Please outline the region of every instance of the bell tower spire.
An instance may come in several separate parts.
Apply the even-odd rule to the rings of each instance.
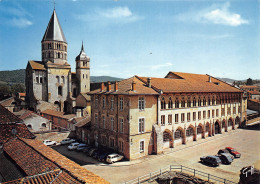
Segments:
[[[45,33],[41,42],[42,44],[42,58],[43,62],[47,62],[50,61],[56,64],[66,64],[67,62],[67,41],[64,34],[57,16],[55,9],[55,0],[54,3],[54,9],[51,17],[47,27]]]

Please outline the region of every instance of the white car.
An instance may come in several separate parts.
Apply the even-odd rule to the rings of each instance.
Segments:
[[[74,150],[78,148],[76,147],[80,144],[76,142],[77,143],[72,143],[68,146],[68,150]]]
[[[60,143],[64,145],[64,144],[68,144],[72,143],[76,141],[75,139],[65,138],[67,139],[62,140]]]
[[[44,144],[48,146],[52,146],[57,144],[57,142],[55,141],[48,140],[44,140],[43,143]]]
[[[125,157],[116,153],[114,153],[109,155],[108,155],[106,160],[107,162],[112,164],[113,163],[121,160]]]

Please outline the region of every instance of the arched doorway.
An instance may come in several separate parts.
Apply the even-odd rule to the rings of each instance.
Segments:
[[[53,103],[56,105],[57,111],[60,111],[60,102],[56,101]]]
[[[196,141],[196,131],[194,126],[190,125],[186,130],[186,138],[187,142],[192,141]]]
[[[203,125],[200,123],[197,127],[197,138],[205,138],[205,133]]]
[[[235,122],[235,126],[237,127],[240,126],[238,127],[242,126],[240,124],[240,118],[238,117],[236,117]]]
[[[211,131],[209,122],[206,123],[205,131],[204,135],[207,136],[211,136]]]
[[[230,130],[234,129],[234,126],[232,118],[229,118],[228,123],[228,130]]]
[[[216,134],[220,134],[221,132],[221,128],[218,121],[216,121],[214,126],[215,128],[214,127],[215,133]]]
[[[179,127],[178,128],[174,133],[174,145],[186,144],[186,140],[184,139],[186,139],[183,128]]]
[[[173,146],[173,139],[172,134],[170,130],[166,129],[163,133],[163,148],[172,148]]]
[[[223,132],[227,131],[226,122],[224,119],[222,122],[222,132]]]

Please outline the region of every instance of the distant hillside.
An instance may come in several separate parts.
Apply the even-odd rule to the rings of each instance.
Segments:
[[[20,70],[2,71],[0,71],[0,85],[2,84],[6,84],[23,83],[24,85],[25,77],[25,69],[20,69]],[[118,78],[109,76],[91,76],[90,78],[91,82],[99,82],[114,81],[118,81],[122,80],[122,78]]]

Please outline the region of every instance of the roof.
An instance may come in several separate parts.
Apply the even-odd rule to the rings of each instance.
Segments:
[[[32,139],[36,137],[31,133],[23,122],[22,119],[19,118],[12,113],[1,105],[0,106],[0,142],[5,142],[15,137],[20,137]]]
[[[57,16],[56,13],[55,8],[49,22],[44,35],[42,41],[42,42],[47,40],[52,41],[60,41],[68,43],[67,42],[67,41],[64,34],[60,24]]]
[[[172,93],[205,92],[238,92],[242,93],[242,91],[220,80],[208,75],[198,74],[185,73],[175,72],[169,72],[165,78],[150,78],[151,83],[151,87],[148,86],[148,77],[144,77],[134,76],[128,79],[123,80],[118,83],[118,89],[119,90],[115,91],[115,84],[111,84],[111,90],[107,92],[107,86],[102,92],[100,88],[86,94],[115,94],[136,95],[140,94],[155,95],[159,95],[161,90],[164,93]],[[134,92],[132,89],[132,84],[134,81],[136,84],[136,89]]]
[[[54,183],[91,183],[108,183],[107,181],[75,163],[64,156],[60,154],[51,148],[48,147],[38,140],[25,139],[21,138],[16,138],[4,144],[4,150],[15,163],[26,173],[27,177],[10,182],[6,183],[18,183],[19,181],[23,181],[23,183],[50,183],[50,181]]]
[[[84,50],[83,42],[82,41],[82,45],[80,53],[76,58],[76,61],[83,60],[88,60],[89,61],[90,60],[89,55],[88,57]]]
[[[93,94],[114,94],[133,95],[145,94],[154,95],[158,95],[158,92],[152,88],[148,87],[145,83],[136,76],[134,76],[132,77],[118,82],[118,90],[115,90],[115,82],[114,84],[110,84],[111,86],[111,90],[109,91],[107,91],[107,87],[106,86],[102,92],[100,88],[92,91],[86,94],[92,95]],[[133,82],[134,82],[136,86],[136,90],[134,91],[132,90],[132,86]]]
[[[37,70],[46,70],[44,64],[40,61],[35,61],[31,60],[27,63],[31,66],[32,69]]]
[[[242,89],[248,89],[252,88],[257,89],[260,87],[258,86],[248,85],[244,85],[239,87]]]
[[[87,117],[79,118],[75,118],[76,123],[75,126],[80,128],[81,127],[82,127],[86,125],[91,122],[91,117],[89,116]]]
[[[25,97],[26,95],[26,93],[18,93],[21,97]]]
[[[246,91],[249,93],[253,95],[260,95],[260,92],[258,91]]]
[[[66,116],[64,112],[56,111],[49,109],[46,110],[45,110],[41,113],[45,114],[58,117],[66,119],[70,119],[76,116],[75,114],[67,114]]]
[[[9,97],[11,98],[8,98],[4,100],[0,101],[0,104],[4,106],[12,106],[13,104],[11,103],[15,102],[15,98],[13,97]]]

